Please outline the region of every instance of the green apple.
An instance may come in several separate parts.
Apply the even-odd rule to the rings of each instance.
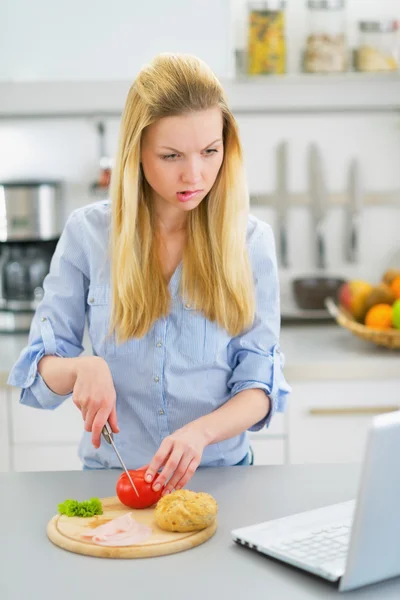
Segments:
[[[397,299],[392,306],[392,311],[393,309],[392,316],[392,320],[394,328],[399,329],[400,329],[400,299]]]

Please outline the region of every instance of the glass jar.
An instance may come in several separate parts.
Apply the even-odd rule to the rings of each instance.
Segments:
[[[356,55],[356,67],[358,71],[365,72],[380,72],[395,71],[399,69],[398,40],[397,34],[400,22],[391,20],[386,21],[363,21],[359,23],[359,46]]]
[[[258,2],[248,2],[248,40],[247,71],[249,75],[270,74],[282,74],[286,72],[285,18],[285,1],[281,0],[269,0]]]
[[[309,27],[304,56],[304,70],[309,73],[336,73],[346,71],[348,66],[348,55],[346,39],[346,25],[345,0],[308,0],[309,18]]]

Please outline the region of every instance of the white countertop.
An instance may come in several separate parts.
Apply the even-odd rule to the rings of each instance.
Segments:
[[[283,325],[281,333],[281,349],[285,356],[285,373],[289,381],[300,380],[335,380],[358,379],[377,379],[400,378],[400,352],[380,347],[358,338],[333,322],[328,324],[315,324]]]
[[[377,379],[400,378],[400,352],[379,347],[359,339],[346,330],[333,323],[326,324],[317,323],[309,324],[283,324],[281,332],[281,348],[285,358],[285,375],[290,383],[297,380],[318,380]],[[0,338],[0,385],[4,386],[9,372],[27,341],[27,334],[2,334]],[[85,346],[90,354],[90,346],[87,340]]]

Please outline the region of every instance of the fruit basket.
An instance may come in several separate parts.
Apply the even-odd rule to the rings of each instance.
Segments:
[[[368,327],[356,321],[346,310],[341,307],[339,307],[333,299],[329,297],[325,299],[325,305],[329,313],[336,321],[339,325],[347,329],[356,336],[377,345],[392,349],[400,349],[400,329],[393,329],[381,330]]]

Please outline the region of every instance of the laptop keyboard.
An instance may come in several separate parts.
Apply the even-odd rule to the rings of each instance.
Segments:
[[[303,534],[297,534],[292,538],[283,540],[270,546],[270,549],[302,562],[316,564],[321,564],[343,562],[344,565],[347,554],[351,527],[344,524],[336,524],[330,526],[319,528]]]

